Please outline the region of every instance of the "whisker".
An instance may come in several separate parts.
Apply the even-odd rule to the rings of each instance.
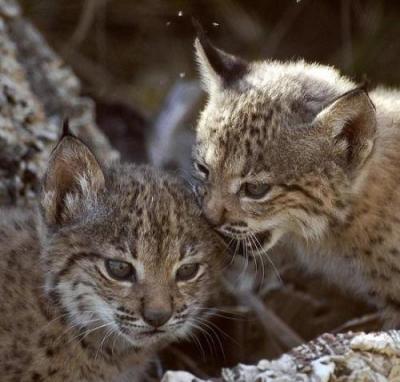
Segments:
[[[283,284],[283,281],[278,270],[268,253],[267,253],[268,251],[264,249],[259,241],[255,235],[254,236],[256,240],[256,241],[260,247],[262,252],[261,253],[265,255],[268,261],[271,265],[273,269],[275,274],[279,281]]]
[[[208,333],[206,329],[199,325],[199,323],[195,321],[191,321],[190,319],[190,322],[191,326],[198,330],[203,334],[211,353],[216,356],[217,356],[217,354],[214,341],[213,342],[213,338],[210,333]]]
[[[253,233],[250,233],[250,237],[256,249],[256,251],[254,251],[254,256],[258,256],[257,257],[260,261],[261,265],[262,277],[261,285],[264,282],[265,278],[265,267],[263,259],[259,252],[260,248],[261,249],[259,245],[257,243],[259,242],[255,239],[257,239]]]
[[[204,350],[201,344],[201,343],[197,337],[194,333],[188,333],[189,338],[194,341],[194,342],[196,346],[200,351],[201,352],[203,361],[206,360],[206,355]],[[193,327],[191,323],[189,323],[187,324],[191,327]]]
[[[222,354],[223,358],[226,359],[226,356],[223,347],[222,342],[219,336],[212,326],[208,325],[208,323],[201,320],[197,318],[192,317],[192,318],[199,326],[199,328],[202,328],[212,339],[212,335],[206,331],[209,330],[210,330],[213,335],[217,340],[218,344]]]
[[[219,312],[212,309],[208,309],[204,308],[206,309],[202,309],[206,314],[208,313],[213,317],[217,317],[225,319],[241,321],[246,320],[244,317],[232,317],[227,314],[231,314],[228,312],[217,313]],[[199,311],[201,309],[195,309]],[[230,313],[234,315],[236,313]],[[239,313],[236,314],[239,315]]]
[[[244,248],[245,263],[244,267],[241,272],[239,276],[241,278],[246,272],[248,268],[249,263],[248,250],[246,243],[246,236],[244,239],[240,239],[240,243],[242,247],[243,248]]]
[[[89,334],[94,332],[105,327],[107,327],[113,324],[114,323],[110,322],[98,326],[94,328],[92,328],[88,330],[83,333],[81,333],[77,336],[73,337],[68,343],[69,343],[79,338],[79,339],[78,343],[84,340]]]
[[[77,322],[69,324],[63,332],[55,339],[55,343],[57,343],[69,332],[81,326],[83,327],[101,320],[97,318],[93,319],[95,316],[97,312],[96,311],[87,309],[87,310],[82,311],[79,313],[73,313],[69,312],[65,313],[71,318],[72,322],[74,318],[79,317],[82,313],[87,314],[91,315],[90,316],[89,320],[88,320],[84,322]],[[109,308],[107,308],[108,312],[112,314],[112,310]],[[68,343],[71,342],[70,340]]]
[[[95,356],[95,360],[96,360],[98,355],[101,350],[104,343],[107,338],[111,336],[110,335],[114,334],[115,329],[111,326],[111,328],[107,331],[102,340],[96,352]]]
[[[203,322],[203,324],[212,326],[214,328],[219,331],[222,335],[237,345],[240,346],[240,344],[232,337],[228,334],[222,329],[217,325],[214,323],[210,321],[204,321],[204,319],[198,318],[199,320]]]
[[[254,247],[256,248],[256,246],[254,242],[253,236],[251,233],[248,237],[248,242],[250,246],[250,252],[251,254],[255,251],[254,250],[253,246]],[[257,263],[258,258],[254,256],[252,256],[255,266],[255,272],[258,273],[258,261]]]
[[[114,355],[114,350],[115,344],[117,339],[119,339],[120,335],[118,331],[116,331],[116,335],[114,337],[113,344],[112,342],[111,353],[113,357]]]
[[[240,241],[238,240],[236,240],[236,243],[233,255],[231,265],[234,262],[238,249],[240,246]]]
[[[213,346],[211,346],[209,339],[207,336],[204,336],[204,333],[202,329],[198,327],[195,323],[191,322],[188,322],[189,326],[194,329],[197,330],[205,337],[209,351],[212,355],[214,353],[214,349]],[[196,343],[198,343],[200,347],[202,352],[203,360],[207,359],[206,358],[206,354],[203,347],[202,348],[201,342],[197,336],[192,332],[191,334],[196,341]]]
[[[102,321],[99,319],[91,319],[93,320],[88,320],[84,322],[79,322],[74,324],[68,325],[66,329],[55,339],[55,343],[56,343],[61,340],[63,336],[67,335],[67,333],[79,327],[83,327],[89,324],[99,321]],[[88,311],[87,313],[89,313]]]
[[[54,318],[48,322],[39,329],[39,331],[41,331],[46,328],[50,325],[54,324],[56,321],[64,317],[66,317],[70,315],[69,312],[65,312],[67,313],[64,313]]]

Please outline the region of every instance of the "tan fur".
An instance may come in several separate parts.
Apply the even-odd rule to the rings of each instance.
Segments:
[[[234,81],[224,82],[225,71],[229,71],[229,65],[222,71],[220,61],[212,71],[215,55],[209,53],[214,47],[207,41],[201,44],[197,41],[197,53],[203,80],[209,93],[208,102],[199,119],[194,156],[201,185],[197,188],[203,199],[203,211],[216,228],[225,235],[240,240],[254,252],[263,252],[272,248],[279,242],[293,247],[307,269],[321,272],[339,285],[360,295],[384,308],[392,325],[400,324],[400,93],[379,88],[368,94],[332,68],[300,61],[284,63],[273,61],[250,63]],[[270,184],[270,191],[258,201],[245,196],[242,186],[245,182]]]
[[[41,381],[78,382],[143,381],[145,370],[157,351],[172,341],[187,337],[193,326],[199,326],[207,311],[205,305],[212,292],[222,253],[219,240],[208,228],[191,196],[179,181],[149,168],[117,164],[103,170],[85,145],[73,137],[66,135],[53,153],[44,184],[40,216],[34,212],[15,210],[2,210],[0,222],[0,279],[2,292],[0,322],[0,381],[37,382]],[[137,278],[118,282],[108,274],[105,265],[106,259],[116,259],[125,261],[135,266]],[[163,332],[153,333],[154,328],[144,316],[150,309],[169,310],[171,317],[157,329]],[[192,280],[177,282],[176,273],[180,266],[189,263],[200,263],[200,270]]]

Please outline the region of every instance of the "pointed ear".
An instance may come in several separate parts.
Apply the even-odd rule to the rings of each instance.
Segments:
[[[86,145],[64,128],[63,134],[60,141],[56,147],[52,152],[44,179],[42,189],[41,207],[46,225],[56,225],[65,224],[77,217],[83,208],[87,208],[96,198],[96,194],[104,188],[105,184],[105,179],[104,174],[94,155]]]
[[[351,170],[357,169],[361,167],[369,156],[372,151],[376,129],[376,121],[375,108],[365,89],[361,88],[357,88],[341,96],[320,112],[314,120],[313,125],[321,127],[325,134],[329,134],[334,143],[337,153],[343,157],[346,166]]]
[[[206,36],[204,31],[198,22],[194,21],[195,26],[197,30],[197,37],[194,44],[195,46],[196,56],[203,85],[205,90],[210,94],[219,88],[227,87],[244,76],[248,69],[248,64],[245,60],[227,53],[215,47]]]

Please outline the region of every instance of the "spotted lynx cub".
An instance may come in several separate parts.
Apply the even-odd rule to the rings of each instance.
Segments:
[[[209,97],[197,126],[197,142],[194,152],[196,173],[202,184],[199,188],[204,213],[217,230],[226,236],[237,239],[255,253],[262,253],[280,243],[291,246],[308,269],[322,271],[328,278],[384,308],[392,325],[400,323],[400,93],[379,88],[368,94],[332,68],[302,61],[285,63],[270,61],[250,63],[216,49],[202,32],[195,43],[202,80]]]
[[[207,227],[191,198],[178,181],[149,168],[130,165],[115,165],[103,170],[89,150],[80,140],[66,133],[53,152],[44,181],[39,215],[13,210],[1,211],[0,232],[0,269],[1,291],[0,338],[0,381],[71,381],[144,381],[143,372],[156,351],[170,342],[187,336],[193,326],[198,326],[207,310],[204,306],[211,293],[222,253],[218,239]]]

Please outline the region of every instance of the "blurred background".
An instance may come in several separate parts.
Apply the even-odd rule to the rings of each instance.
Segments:
[[[197,1],[169,0],[21,0],[25,16],[32,21],[59,55],[71,66],[82,82],[82,92],[96,100],[97,121],[126,161],[145,162],[188,176],[191,167],[190,153],[197,116],[204,102],[204,95],[198,85],[193,50],[194,32],[190,17],[198,19],[216,45],[232,53],[259,60],[266,58],[284,60],[303,58],[336,67],[356,81],[367,79],[374,85],[397,86],[400,82],[400,49],[398,37],[400,33],[400,2],[377,0],[241,0],[201,0]],[[291,347],[325,332],[380,328],[379,315],[369,307],[344,295],[315,275],[308,275],[297,267],[290,254],[285,254],[274,260],[280,277],[276,276],[269,261],[265,259],[266,277],[262,278],[251,262],[243,272],[246,261],[239,260],[230,271],[232,280],[241,279],[234,291],[230,285],[223,285],[218,302],[220,309],[203,334],[197,333],[198,343],[174,346],[162,355],[160,368],[187,369],[201,376],[216,375],[220,367],[233,365],[238,362],[250,363],[262,358],[277,357]]]

